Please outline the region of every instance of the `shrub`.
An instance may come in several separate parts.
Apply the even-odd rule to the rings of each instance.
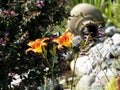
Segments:
[[[25,50],[28,48],[27,43],[38,38],[41,38],[45,36],[53,36],[46,32],[52,32],[54,26],[62,24],[61,23],[61,22],[67,15],[65,8],[65,4],[64,0],[60,1],[61,0],[0,0],[0,89],[3,90],[7,90],[10,88],[10,84],[13,79],[14,74],[18,74],[22,79],[24,76],[24,82],[31,83],[34,81],[39,84],[43,84],[43,77],[46,73],[45,69],[47,66],[46,62],[42,58],[39,54],[37,54],[30,52],[29,55],[27,55],[25,54]],[[61,67],[62,62],[60,61],[58,62],[61,63],[56,65],[56,71],[54,72],[59,72],[58,75],[62,69],[57,69]],[[28,73],[28,75],[27,77],[22,73]],[[47,74],[48,77],[51,76],[51,72]],[[50,56],[49,57],[51,60]]]

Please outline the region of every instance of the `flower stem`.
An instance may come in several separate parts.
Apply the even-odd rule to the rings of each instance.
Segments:
[[[46,76],[44,76],[44,90],[46,90],[46,84],[47,86],[46,82],[47,84],[46,80]]]
[[[75,60],[74,65],[72,77],[71,88],[71,90],[73,89],[73,84],[75,72],[75,67],[77,60],[77,59],[79,55],[80,54],[76,54],[75,57],[75,58],[74,62]]]
[[[74,74],[75,70],[76,60],[75,61],[73,70],[72,79],[71,86],[71,90],[73,89],[73,86],[74,76],[75,72]]]

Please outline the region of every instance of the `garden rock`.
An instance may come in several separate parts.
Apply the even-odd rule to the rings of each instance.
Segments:
[[[73,39],[73,43],[72,46],[74,47],[80,45],[80,42],[83,41],[82,37],[79,35],[76,36],[71,39]]]
[[[119,32],[119,31],[116,27],[111,25],[112,26],[109,26],[105,27],[105,33],[107,36],[111,36],[114,35],[114,34]]]
[[[112,38],[114,45],[120,45],[120,34],[117,33],[113,35]]]
[[[104,88],[106,84],[108,81],[107,79],[114,77],[116,77],[120,75],[120,34],[116,31],[113,30],[112,35],[111,33],[107,33],[107,30],[104,32],[108,34],[108,37],[105,37],[105,40],[101,42],[96,42],[96,44],[89,49],[86,53],[85,55],[81,55],[75,60],[71,61],[71,70],[74,71],[77,76],[80,76],[80,80],[78,82],[76,86],[76,90],[105,90]],[[115,29],[114,27],[110,27],[110,28],[114,28]],[[111,37],[109,36],[110,34],[111,36]],[[75,68],[74,66],[75,64]]]
[[[95,80],[95,75],[93,74],[89,74],[91,75],[84,75],[80,80],[76,86],[76,90],[89,90],[91,85]]]
[[[20,77],[20,75],[16,74],[15,74],[13,78],[14,78],[11,83],[11,87],[13,88],[15,86],[19,86],[19,85],[22,80]]]
[[[73,72],[74,70],[74,64],[75,66],[75,74],[80,76],[85,75],[89,73],[90,73],[90,72],[92,69],[92,67],[89,60],[88,56],[84,56],[79,58],[77,59],[79,60],[74,61],[74,59],[71,63],[71,68]],[[76,63],[76,64],[75,65],[75,63]]]

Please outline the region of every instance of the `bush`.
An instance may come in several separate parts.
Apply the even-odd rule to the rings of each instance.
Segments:
[[[49,33],[45,33],[48,32],[52,32],[54,26],[62,24],[61,23],[61,22],[67,15],[65,8],[65,4],[64,0],[17,0],[0,0],[0,89],[2,90],[6,90],[10,89],[10,84],[13,79],[14,74],[18,74],[22,78],[25,83],[32,83],[34,80],[38,85],[43,84],[43,77],[46,73],[45,69],[43,69],[47,67],[47,65],[44,59],[44,58],[38,54],[31,52],[27,55],[25,54],[25,50],[28,48],[27,43],[38,38],[41,38],[45,36],[53,36]],[[61,63],[56,65],[56,71],[54,72],[59,72],[58,74],[56,73],[58,76],[61,72],[61,66],[62,62],[60,61],[58,62]],[[51,77],[51,73],[49,73],[47,74],[48,78]],[[28,75],[27,77],[22,73],[28,73]],[[49,55],[49,59],[51,59]],[[23,78],[24,76],[24,80]]]

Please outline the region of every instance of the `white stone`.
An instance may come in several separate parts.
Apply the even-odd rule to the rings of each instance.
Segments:
[[[117,33],[113,35],[112,38],[114,45],[120,45],[120,34]]]
[[[108,39],[107,37],[103,43],[104,45],[109,44],[109,45],[113,45],[113,41],[112,38],[108,37]]]
[[[78,36],[75,36],[72,38],[73,42],[72,46],[74,46],[72,47],[76,46],[80,45],[80,42],[83,41],[82,37],[80,35],[76,35]]]
[[[72,61],[70,65],[71,67],[71,69],[73,72],[74,70],[76,75],[81,77],[80,81],[78,82],[76,86],[76,90],[101,90],[102,88],[101,86],[103,85],[104,86],[107,81],[106,82],[106,78],[117,77],[117,76],[120,72],[118,74],[117,68],[118,70],[118,66],[115,63],[114,65],[114,60],[118,57],[120,56],[120,35],[119,33],[115,33],[112,37],[107,37],[104,41],[104,42],[97,43],[97,44],[90,48],[90,50],[86,53],[88,54],[79,57],[76,61],[76,64],[74,59],[73,61]],[[95,77],[94,75],[90,77],[90,75],[93,75],[91,74],[95,74]],[[74,68],[74,64],[75,66],[75,71]],[[91,86],[92,81],[93,83]],[[113,57],[110,56],[113,55]],[[91,77],[92,79],[90,79]],[[91,82],[89,81],[91,80]]]
[[[90,87],[95,80],[95,75],[93,74],[89,74],[91,75],[85,75],[82,77],[81,78],[79,82],[78,82],[76,86],[76,90],[90,90]]]
[[[14,78],[16,78],[12,80],[11,85],[13,89],[14,87],[15,86],[19,86],[19,85],[22,80],[20,77],[20,75],[16,74],[15,74]]]
[[[84,57],[80,57],[76,60],[76,64],[74,59],[73,61],[72,61],[70,65],[72,71],[74,71],[76,75],[80,76],[83,75],[90,73],[90,72],[92,69],[91,62],[89,61],[89,57],[87,56],[82,56]],[[75,70],[74,68],[75,65]]]
[[[96,77],[96,81],[100,81],[102,79],[108,77],[106,78],[116,77],[117,76],[116,73],[115,69],[113,69],[107,68],[109,69],[104,69],[100,71]]]
[[[109,36],[111,36],[118,32],[117,28],[114,26],[109,26],[105,28],[105,34]]]
[[[116,57],[119,56],[120,56],[120,46],[112,46],[112,52],[111,50],[112,55]]]

